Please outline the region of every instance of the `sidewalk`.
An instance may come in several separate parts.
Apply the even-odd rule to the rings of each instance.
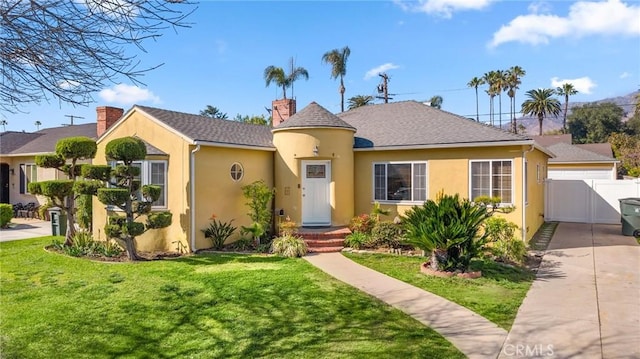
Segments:
[[[640,247],[634,238],[620,235],[620,225],[599,225],[568,223],[561,222],[544,256],[536,279],[521,306],[501,353],[500,358],[534,357],[573,358],[640,358]]]
[[[497,358],[507,334],[505,330],[477,314],[465,308],[436,295],[423,290],[360,265],[350,260],[339,253],[323,253],[303,257],[309,262],[330,275],[383,301],[401,310],[441,334],[469,358]]]
[[[50,236],[52,232],[51,227],[51,222],[34,219],[14,218],[11,222],[10,227],[5,229],[0,229],[0,242],[3,242],[45,236]]]

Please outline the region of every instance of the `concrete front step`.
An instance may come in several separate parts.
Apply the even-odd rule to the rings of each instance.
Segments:
[[[309,247],[331,247],[344,246],[344,239],[340,238],[324,239],[304,239],[303,237],[303,239]]]
[[[309,247],[308,250],[309,253],[324,253],[341,252],[344,247],[340,246],[336,246],[338,247]]]

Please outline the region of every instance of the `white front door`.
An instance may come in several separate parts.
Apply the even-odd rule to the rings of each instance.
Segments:
[[[331,179],[331,166],[330,161],[302,161],[302,222],[303,226],[326,226],[331,225],[330,185]]]

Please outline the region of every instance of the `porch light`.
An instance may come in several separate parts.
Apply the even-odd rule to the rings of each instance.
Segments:
[[[317,145],[315,145],[313,149],[313,153],[315,157],[317,157],[319,152],[319,149]]]
[[[12,167],[10,170],[10,174],[13,175],[15,175],[15,171]]]

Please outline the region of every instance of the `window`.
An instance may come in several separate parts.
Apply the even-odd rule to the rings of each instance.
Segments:
[[[232,179],[237,182],[241,180],[243,176],[243,168],[241,164],[239,163],[233,163],[230,170],[230,174]]]
[[[375,201],[410,201],[414,202],[425,201],[427,197],[427,166],[426,162],[407,162],[405,163],[374,163],[374,168],[373,175],[374,185],[373,189]]]
[[[37,166],[34,164],[20,164],[20,194],[28,193],[28,187],[29,183],[33,182],[37,182]]]
[[[137,161],[132,163],[132,166],[140,168],[140,175],[135,177],[134,180],[140,181],[141,187],[145,185],[155,185],[161,187],[161,193],[157,201],[152,204],[152,207],[159,208],[165,208],[167,205],[167,161],[161,160],[157,160],[153,161]],[[118,164],[115,162],[111,162],[110,164],[113,168]],[[138,192],[138,197],[141,195]]]
[[[471,180],[470,189],[471,198],[472,200],[480,196],[500,197],[503,204],[512,204],[513,200],[512,196],[513,192],[512,165],[512,160],[490,160],[486,161],[471,161],[470,176]]]

